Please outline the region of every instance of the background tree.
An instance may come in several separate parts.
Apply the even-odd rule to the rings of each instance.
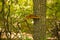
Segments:
[[[34,15],[37,15],[41,17],[37,19],[35,17],[34,22],[33,32],[33,36],[34,40],[45,40],[46,36],[46,22],[45,24],[46,20],[46,0],[33,0],[33,11]]]

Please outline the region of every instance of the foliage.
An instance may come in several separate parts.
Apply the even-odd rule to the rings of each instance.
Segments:
[[[8,33],[9,31],[16,32],[20,32],[21,29],[22,32],[26,32],[30,33],[32,29],[33,23],[34,22],[33,19],[26,19],[26,15],[27,16],[31,14],[33,14],[33,0],[0,0],[0,32],[2,28],[2,31],[3,29],[5,33],[6,30],[5,29],[6,27],[8,31],[9,29]],[[46,36],[51,36],[52,34],[51,35],[52,31],[50,30],[53,30],[55,28],[55,20],[57,20],[57,22],[59,22],[60,20],[60,0],[47,0],[47,4],[46,5],[47,9],[46,16],[47,22],[46,20],[47,29],[47,33],[48,35]],[[26,40],[31,40],[27,38],[26,38]],[[58,23],[56,23],[56,24],[60,24]],[[55,19],[55,18],[56,18],[57,19]],[[60,31],[60,28],[59,29]]]
[[[23,1],[19,0],[0,0],[0,28],[3,29],[7,29],[3,31],[8,31],[6,33],[8,34],[9,31],[10,33],[13,32],[18,33],[19,32],[20,34],[20,30],[22,32],[29,32],[30,30],[29,29],[31,28],[28,28],[32,26],[32,21],[34,20],[30,19],[26,19],[26,16],[33,13],[32,9],[33,11],[33,6],[32,8],[33,5],[32,0],[21,0]],[[1,29],[1,31],[2,31],[2,30]]]
[[[58,27],[60,27],[59,24],[60,23],[60,16],[59,16],[60,15],[60,8],[59,7],[60,7],[59,3],[60,4],[60,0],[47,0],[47,13],[46,13],[46,19],[47,19],[47,30],[49,31],[47,33],[48,33],[48,35],[55,36],[57,37],[59,34],[57,34],[58,30],[60,30]],[[56,35],[58,35],[56,36]],[[58,28],[58,29],[57,29]]]

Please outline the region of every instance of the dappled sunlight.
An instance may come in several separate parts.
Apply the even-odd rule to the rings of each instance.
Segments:
[[[50,40],[60,40],[60,0],[0,0],[0,39],[3,40],[34,40],[32,39],[37,40],[47,40],[45,39]]]

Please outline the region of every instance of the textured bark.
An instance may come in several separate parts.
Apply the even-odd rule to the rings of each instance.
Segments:
[[[34,19],[34,23],[33,32],[33,39],[36,40],[46,40],[46,24],[45,26],[46,22],[45,24],[46,18],[45,20],[46,16],[46,0],[33,0],[34,7],[33,5],[34,16],[35,15],[41,16],[40,17],[39,19]]]

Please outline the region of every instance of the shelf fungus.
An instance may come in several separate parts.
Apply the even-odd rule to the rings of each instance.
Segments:
[[[27,14],[26,19],[39,19],[40,17],[40,16],[32,14],[28,15]]]

